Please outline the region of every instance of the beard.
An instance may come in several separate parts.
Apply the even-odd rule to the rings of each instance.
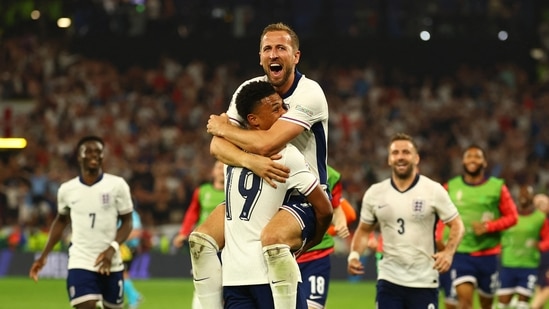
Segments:
[[[404,171],[400,172],[399,172],[397,168],[393,167],[393,173],[398,179],[405,180],[411,178],[415,169],[414,165],[410,164],[409,164]]]
[[[283,68],[283,75],[275,80],[271,78],[271,72],[268,66],[267,68],[266,66],[265,71],[268,78],[269,83],[270,83],[275,87],[281,87],[289,80],[290,76],[292,73],[292,71],[285,68]]]
[[[465,174],[473,177],[477,177],[483,174],[485,169],[482,165],[479,165],[476,169],[470,170],[468,170],[466,165],[463,165],[463,170]]]

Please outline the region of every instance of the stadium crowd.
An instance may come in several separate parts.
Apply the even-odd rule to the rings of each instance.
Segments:
[[[124,177],[129,183],[145,228],[153,232],[157,226],[180,223],[195,187],[209,178],[214,159],[209,153],[210,136],[205,129],[209,115],[224,112],[234,90],[243,80],[258,74],[260,67],[246,68],[233,61],[211,67],[206,59],[194,60],[184,64],[168,57],[162,57],[153,69],[135,65],[123,70],[107,60],[94,59],[71,53],[56,41],[43,42],[31,35],[5,40],[0,47],[0,110],[13,109],[13,118],[3,128],[28,140],[28,147],[18,152],[3,152],[0,164],[0,221],[4,242],[16,247],[22,247],[28,233],[48,227],[56,209],[56,192],[59,184],[77,174],[73,145],[85,134],[102,135],[107,145],[108,158],[104,170]],[[357,208],[368,185],[389,176],[390,168],[378,164],[386,161],[386,141],[394,132],[406,132],[415,137],[421,150],[421,173],[443,182],[461,171],[461,150],[473,141],[488,149],[490,174],[504,178],[514,193],[521,184],[530,184],[539,192],[549,192],[549,88],[518,65],[504,62],[492,67],[477,67],[464,64],[456,70],[440,76],[419,76],[403,70],[388,71],[374,61],[363,66],[325,65],[297,67],[306,75],[320,82],[327,96],[330,110],[329,163],[342,173],[346,198]],[[26,243],[26,248],[39,249],[34,247]]]

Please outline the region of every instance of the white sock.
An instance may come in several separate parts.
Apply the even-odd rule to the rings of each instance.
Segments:
[[[215,309],[223,309],[222,280],[221,263],[217,255],[219,248],[215,240],[207,234],[196,232],[192,232],[189,237],[190,248],[193,277],[193,281],[196,295],[198,298],[202,308]]]
[[[530,306],[528,302],[522,301],[518,301],[516,307],[516,309],[530,309]]]
[[[192,309],[202,309],[202,308],[198,299],[196,292],[194,292],[193,295],[192,305]]]
[[[273,296],[275,309],[282,309],[295,308],[297,301],[297,288],[298,284],[301,280],[301,274],[297,262],[292,254],[288,245],[280,244],[276,244],[263,247],[263,252],[268,269],[268,276]]]

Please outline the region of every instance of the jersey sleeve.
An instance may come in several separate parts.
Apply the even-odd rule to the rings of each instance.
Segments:
[[[437,214],[440,219],[443,223],[447,223],[455,218],[459,215],[457,208],[452,201],[446,189],[440,184],[435,182],[434,184],[434,188],[436,196],[436,204]]]
[[[340,180],[338,180],[335,184],[331,191],[332,198],[331,199],[332,207],[335,208],[339,207],[341,202],[342,197],[342,193],[343,189],[342,188],[342,184]]]
[[[328,115],[327,100],[321,87],[314,81],[308,79],[300,82],[307,83],[297,88],[293,95],[288,112],[282,115],[280,119],[292,122],[304,127],[305,129],[310,130],[313,125],[314,124],[324,119],[327,119]]]
[[[288,189],[297,189],[302,195],[308,196],[319,183],[319,181],[313,173],[309,168],[306,162],[304,157],[295,146],[288,144],[285,149],[282,155],[284,159],[284,163],[290,170],[290,176],[287,181],[288,183]]]
[[[119,214],[124,215],[133,212],[133,202],[131,198],[131,195],[129,186],[125,180],[121,178],[119,178],[117,194],[116,199],[116,206]]]
[[[547,218],[544,221],[544,222],[540,231],[540,242],[538,243],[538,247],[540,251],[548,251],[549,249],[549,222]]]
[[[516,224],[518,220],[518,214],[516,206],[510,193],[506,185],[503,185],[501,189],[499,208],[501,215],[497,220],[487,222],[487,232],[493,232],[502,231]]]
[[[70,210],[69,203],[67,200],[66,189],[66,185],[62,184],[59,189],[57,195],[57,203],[58,213],[61,215],[65,215],[69,214]]]
[[[194,190],[191,202],[184,216],[179,232],[179,234],[187,236],[190,234],[193,228],[198,221],[200,213],[201,208],[199,199],[200,191],[200,186]]]
[[[374,194],[376,185],[374,185],[368,189],[365,193],[362,200],[362,205],[360,215],[360,222],[362,222],[368,224],[374,224],[377,220],[375,217],[373,210],[374,201],[375,193]]]

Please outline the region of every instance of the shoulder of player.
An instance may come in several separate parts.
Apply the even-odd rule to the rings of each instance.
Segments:
[[[378,193],[381,191],[385,191],[393,187],[391,185],[391,180],[392,179],[388,178],[384,180],[383,180],[372,185],[367,189],[367,193],[374,194]]]
[[[303,74],[301,79],[299,81],[299,85],[303,84],[302,83],[311,87],[316,87],[321,88],[320,84],[316,81],[308,77],[304,74]]]
[[[316,97],[325,97],[324,91],[323,90],[321,86],[315,81],[311,79],[304,77],[302,77],[299,81],[297,86],[294,92],[294,94],[302,92],[306,92],[307,96],[312,96],[310,95],[316,94]]]
[[[286,165],[287,164],[293,165],[294,161],[295,163],[297,159],[303,159],[305,162],[305,158],[303,154],[293,145],[289,143],[278,153],[283,157],[280,160],[281,163]]]
[[[430,185],[438,186],[442,186],[442,184],[441,183],[430,178],[424,175],[420,174],[419,177],[418,183],[422,183]]]
[[[76,176],[60,184],[59,189],[60,191],[70,189],[81,184],[79,177],[80,176]]]
[[[104,173],[103,176],[103,180],[114,181],[118,181],[125,182],[125,179],[123,177],[108,173]]]

